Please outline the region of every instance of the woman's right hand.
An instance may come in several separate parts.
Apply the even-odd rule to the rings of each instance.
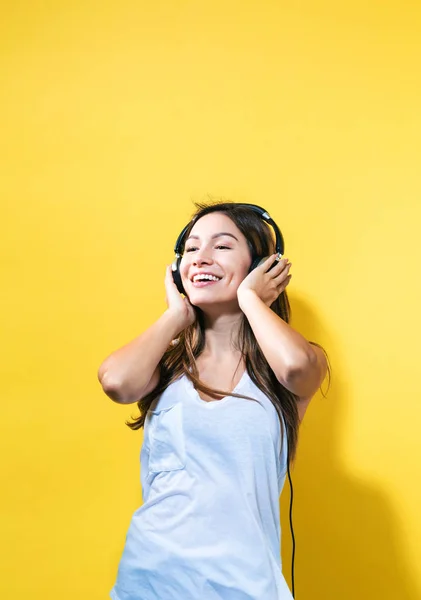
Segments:
[[[183,297],[178,290],[173,278],[171,265],[167,265],[165,278],[166,300],[168,311],[175,315],[179,320],[180,332],[195,322],[196,318],[196,314],[194,309],[187,296]]]

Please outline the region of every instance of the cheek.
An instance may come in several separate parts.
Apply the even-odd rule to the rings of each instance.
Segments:
[[[244,269],[240,269],[231,275],[228,282],[230,286],[238,287],[248,274],[248,270]]]
[[[189,260],[182,260],[179,269],[181,278],[184,282],[188,281],[190,271],[191,267],[188,261]]]
[[[186,259],[185,260],[184,256],[180,262],[179,269],[181,274],[184,275],[185,275],[188,269],[188,265]]]
[[[246,278],[249,273],[249,271],[250,265],[248,264],[244,265],[243,264],[241,270],[239,270],[239,278],[241,281]]]
[[[187,280],[188,276],[187,268],[184,265],[184,268],[181,264],[180,269],[180,273],[182,280]]]

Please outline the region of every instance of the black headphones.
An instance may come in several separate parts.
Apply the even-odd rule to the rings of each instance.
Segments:
[[[254,204],[238,203],[233,203],[235,206],[248,208],[256,213],[267,223],[272,226],[276,237],[276,252],[278,253],[279,257],[271,266],[268,270],[272,269],[282,257],[284,253],[284,240],[281,232],[279,228],[266,210]],[[186,295],[182,284],[180,272],[180,264],[182,256],[182,252],[184,245],[184,238],[187,231],[191,224],[191,222],[187,225],[186,225],[178,237],[175,245],[174,250],[176,256],[172,264],[172,270],[173,278],[179,292]],[[253,261],[249,270],[250,272],[260,265],[267,257],[257,256]]]

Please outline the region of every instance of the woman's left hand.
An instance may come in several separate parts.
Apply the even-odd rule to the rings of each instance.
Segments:
[[[249,291],[253,291],[269,308],[271,305],[285,289],[289,283],[291,278],[290,269],[292,263],[289,263],[287,258],[281,259],[272,269],[268,271],[269,268],[279,255],[276,253],[269,257],[259,266],[255,268],[252,272],[247,275],[238,288],[237,293],[238,300],[240,300],[241,295]]]

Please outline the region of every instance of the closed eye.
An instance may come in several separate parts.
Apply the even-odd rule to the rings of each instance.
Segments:
[[[216,246],[217,250],[219,248],[226,249],[230,249],[232,248],[222,245]],[[194,250],[198,250],[197,249],[196,247],[191,247],[187,249],[186,248],[186,252],[190,252]]]

